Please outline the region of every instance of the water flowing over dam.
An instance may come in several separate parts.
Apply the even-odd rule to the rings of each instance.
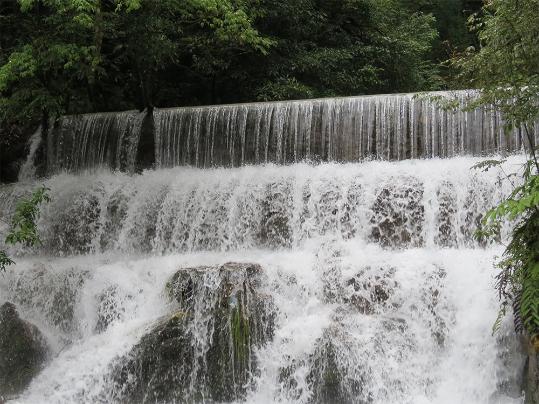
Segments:
[[[512,192],[501,171],[471,169],[482,157],[519,151],[520,137],[503,135],[500,118],[491,112],[445,113],[407,94],[331,100],[158,110],[153,111],[156,167],[138,174],[118,171],[124,163],[134,167],[142,119],[137,113],[101,118],[92,115],[63,122],[49,134],[48,164],[54,167],[49,178],[0,186],[0,217],[9,218],[20,198],[42,183],[50,189],[51,202],[42,206],[38,225],[43,244],[35,249],[9,247],[17,263],[0,276],[0,305],[13,302],[21,319],[39,328],[48,351],[40,371],[23,391],[6,398],[15,403],[215,403],[442,403],[521,403],[522,358],[509,317],[493,337],[491,329],[498,311],[493,264],[509,228],[502,230],[501,241],[487,242],[474,237],[484,212]],[[504,173],[517,172],[525,159],[518,154],[505,158]],[[112,142],[114,132],[124,134]],[[2,234],[8,225],[0,223]]]
[[[62,170],[75,171],[99,167],[108,167],[115,170],[134,171],[144,114],[134,111],[127,112],[79,115],[62,117],[52,130],[47,143],[47,169],[51,174]]]
[[[272,163],[289,164],[307,160],[316,161],[357,162],[367,159],[394,160],[471,155],[479,156],[519,151],[528,138],[517,130],[505,132],[503,116],[485,107],[466,112],[453,106],[462,106],[478,95],[475,91],[457,91],[422,94],[406,94],[334,98],[312,100],[161,109],[156,109],[149,115],[153,123],[151,132],[154,165],[160,168],[187,165],[201,168],[218,167],[234,167],[250,164]],[[116,170],[132,172],[137,164],[137,150],[148,145],[139,145],[145,112],[128,111],[121,113],[89,114],[63,117],[52,127],[48,142],[47,171],[51,173],[106,167]],[[534,144],[539,144],[539,129],[530,135]]]

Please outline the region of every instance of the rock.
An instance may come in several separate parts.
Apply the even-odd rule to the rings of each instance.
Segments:
[[[95,327],[95,332],[98,333],[104,332],[110,325],[110,324],[123,318],[125,313],[125,308],[118,301],[118,297],[120,293],[119,287],[116,284],[103,290],[100,294],[96,296],[98,306],[97,309],[97,319]],[[133,298],[129,295],[124,298],[131,299]]]
[[[501,323],[496,335],[496,356],[498,364],[496,385],[496,389],[489,399],[489,403],[494,403],[509,402],[508,398],[516,402],[522,402],[523,394],[525,390],[523,385],[525,380],[524,366],[526,361],[527,347],[527,341],[523,334],[518,335],[514,332],[510,321],[505,321]]]
[[[123,402],[216,402],[241,400],[246,394],[257,371],[257,361],[253,350],[272,339],[274,310],[271,299],[259,291],[263,269],[259,265],[230,263],[221,266],[189,268],[178,271],[167,284],[166,291],[171,300],[178,304],[178,311],[163,319],[147,333],[128,355],[120,361],[114,370],[115,398]]]
[[[364,198],[364,191],[361,184],[362,178],[359,177],[354,179],[348,190],[343,208],[343,213],[341,219],[341,224],[342,234],[345,239],[351,239],[360,231],[361,227],[360,221],[358,219],[362,214],[361,210]]]
[[[338,402],[344,404],[360,403],[364,402],[360,399],[362,388],[363,381],[359,378],[355,380],[347,380],[347,370],[343,369],[339,356],[339,348],[335,346],[331,338],[328,337],[322,340],[311,358],[312,362],[307,380],[313,391],[312,403],[330,404]]]
[[[153,247],[152,242],[155,238],[157,234],[158,219],[161,212],[163,203],[169,191],[169,186],[164,186],[156,185],[150,194],[146,195],[141,201],[140,205],[137,206],[135,211],[130,213],[136,220],[128,229],[129,248],[135,251],[146,253],[150,253]]]
[[[456,220],[457,208],[456,193],[454,185],[448,181],[444,181],[439,187],[436,192],[439,208],[437,220],[438,224],[438,230],[435,239],[436,244],[443,247],[457,247]]]
[[[84,284],[90,275],[89,271],[73,268],[54,271],[44,266],[37,266],[35,270],[23,272],[10,283],[10,288],[13,292],[14,303],[23,307],[36,311],[49,325],[60,333],[65,342],[69,342],[79,334],[79,325],[75,317],[76,306]]]
[[[47,251],[52,251],[59,254],[84,254],[94,251],[93,241],[98,233],[101,225],[100,223],[101,209],[99,195],[105,191],[99,186],[97,186],[93,189],[86,189],[83,191],[77,191],[70,195],[68,204],[59,205],[63,203],[58,197],[57,206],[52,202],[54,209],[60,212],[58,217],[48,226],[49,230],[44,233],[43,238],[44,246]]]
[[[100,241],[100,247],[103,252],[114,248],[116,242],[119,238],[120,232],[128,215],[129,203],[128,191],[122,188],[123,189],[116,190],[110,197],[107,203],[104,217],[104,230],[101,234]]]
[[[492,189],[478,178],[475,179],[466,191],[463,206],[465,210],[458,213],[461,217],[459,221],[461,224],[459,228],[461,236],[466,246],[475,248],[478,245],[482,247],[486,246],[489,241],[485,238],[476,238],[476,232],[482,229],[482,224],[483,214],[493,206],[493,201],[496,201],[496,196],[492,194]],[[499,234],[490,241],[497,243],[502,243]]]
[[[378,307],[383,307],[389,299],[392,292],[397,286],[397,282],[393,279],[396,269],[392,267],[386,268],[382,267],[374,270],[369,267],[367,267],[359,272],[353,277],[346,281],[346,287],[343,302],[349,304],[362,314],[374,314]]]
[[[532,339],[526,338],[524,343],[528,354],[528,358],[526,362],[523,381],[525,394],[525,404],[539,404],[539,358],[538,354],[539,348],[539,338],[537,337]]]
[[[438,266],[436,270],[426,278],[425,288],[422,292],[422,299],[426,305],[431,315],[429,321],[429,328],[432,332],[432,336],[440,348],[444,347],[449,329],[444,318],[439,313],[439,306],[445,304],[443,294],[441,291],[443,290],[443,279],[447,276],[446,270]]]
[[[385,247],[421,247],[424,242],[422,235],[422,231],[425,218],[425,209],[423,205],[423,197],[424,189],[422,184],[417,179],[404,177],[390,181],[388,185],[384,186],[378,194],[372,208],[373,214],[369,222],[373,225],[371,233],[371,239]]]
[[[43,367],[47,356],[47,346],[44,338],[37,327],[21,319],[14,305],[10,303],[6,303],[0,307],[0,396],[8,397],[18,394],[24,390]]]
[[[326,329],[322,337],[317,340],[313,352],[304,360],[292,360],[290,365],[281,369],[279,378],[280,384],[289,401],[298,401],[304,392],[296,377],[300,379],[305,379],[310,391],[308,403],[329,404],[333,403],[350,404],[362,404],[369,401],[364,396],[369,394],[364,389],[366,374],[356,373],[352,378],[348,375],[351,370],[345,356],[347,351],[346,347],[350,341],[339,330],[337,326]]]
[[[283,183],[275,182],[267,185],[264,199],[262,202],[262,215],[259,230],[257,236],[258,241],[261,246],[273,248],[286,247],[290,246],[291,241],[292,231],[290,220],[290,212],[292,212],[292,187],[290,183]]]
[[[140,134],[138,144],[136,144],[137,152],[135,163],[135,170],[138,174],[145,169],[152,168],[155,163],[155,138],[156,134],[153,110],[153,106],[148,109],[144,111],[145,115],[142,121]],[[123,156],[123,158],[119,161],[125,165],[127,158]],[[122,167],[122,170],[130,170],[130,167]],[[134,128],[127,128],[128,131]]]
[[[341,196],[341,185],[333,178],[322,180],[318,187],[319,199],[315,205],[315,214],[318,231],[322,235],[327,234],[338,228],[339,218],[339,208]]]

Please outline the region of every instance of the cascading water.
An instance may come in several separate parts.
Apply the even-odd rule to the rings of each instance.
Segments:
[[[137,111],[126,111],[128,112],[114,113],[88,114],[62,117],[57,123],[53,124],[47,140],[47,168],[49,173],[56,173],[62,171],[77,171],[102,167],[107,167],[112,169],[133,172],[135,167],[142,124],[145,114]]]
[[[42,129],[43,128],[39,127],[29,140],[29,150],[26,161],[24,163],[21,167],[19,173],[18,180],[22,182],[34,180],[36,173],[35,159],[37,151],[40,146],[42,142]]]
[[[445,108],[449,105],[462,105],[478,96],[476,91],[455,91],[423,94],[402,94],[320,99],[316,100],[260,103],[167,109],[154,109],[152,113],[131,111],[118,113],[86,114],[63,117],[52,127],[47,140],[47,173],[54,174],[64,171],[80,172],[87,169],[109,168],[134,173],[135,167],[149,168],[154,164],[160,168],[188,165],[201,168],[238,166],[265,163],[288,164],[308,161],[357,162],[367,160],[397,160],[439,157],[444,158],[462,155],[477,155],[502,154],[520,151],[524,142],[530,141],[518,130],[505,132],[503,116],[485,107],[469,111]],[[150,128],[145,128],[155,149],[150,162],[136,160],[140,144],[145,116],[154,121]],[[530,139],[533,144],[539,144],[539,124]]]
[[[443,107],[449,102],[462,106],[478,95],[475,91],[428,93],[422,96],[415,94],[384,95],[297,101],[155,110],[156,134],[156,163],[162,167],[189,165],[200,167],[227,166],[240,166],[244,164],[277,163],[294,163],[306,160],[348,162],[355,162],[367,159],[398,160],[413,158],[449,157],[465,154],[482,155],[520,150],[523,143],[517,130],[505,134],[503,117],[498,113],[482,107],[468,112]],[[532,140],[539,144],[539,129]]]
[[[43,331],[50,350],[44,368],[13,403],[177,402],[318,403],[519,403],[521,360],[508,322],[495,337],[490,332],[497,313],[492,264],[494,256],[501,253],[499,245],[484,245],[472,238],[482,213],[511,190],[495,171],[481,172],[470,170],[477,158],[460,158],[383,162],[274,165],[208,169],[184,168],[159,169],[132,176],[108,171],[56,175],[45,181],[54,200],[43,207],[39,225],[44,245],[33,254],[18,249],[17,264],[0,277],[0,304],[13,301],[22,317]],[[0,188],[0,213],[7,218],[17,198],[33,188],[29,183]],[[503,167],[507,173],[516,170],[524,159],[510,156]]]

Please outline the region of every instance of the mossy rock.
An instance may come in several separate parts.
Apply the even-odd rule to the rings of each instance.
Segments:
[[[252,384],[257,371],[257,363],[254,351],[272,338],[273,332],[274,311],[271,299],[260,292],[262,268],[254,264],[229,263],[220,266],[180,269],[167,283],[166,292],[171,300],[178,305],[179,310],[163,319],[147,333],[127,357],[122,359],[114,371],[115,397],[121,401],[134,402],[218,402],[240,400],[244,398]]]
[[[24,390],[43,367],[47,357],[47,345],[43,336],[37,327],[21,319],[18,314],[16,307],[10,303],[6,303],[0,307],[0,396],[8,397],[18,394]]]
[[[352,378],[347,376],[348,370],[341,355],[346,355],[345,341],[341,341],[341,336],[335,328],[331,327],[324,332],[322,337],[317,340],[314,349],[305,360],[292,360],[291,365],[281,369],[279,379],[280,385],[287,390],[285,394],[290,401],[297,401],[305,392],[301,390],[300,385],[296,379],[296,371],[301,367],[308,369],[305,379],[310,392],[308,402],[315,404],[330,404],[334,403],[347,404],[363,404],[369,401],[365,396],[363,389],[364,382],[362,374]],[[298,373],[303,376],[303,370]]]

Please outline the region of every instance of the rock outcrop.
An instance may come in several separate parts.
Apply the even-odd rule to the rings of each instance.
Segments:
[[[526,361],[523,378],[523,385],[525,393],[525,404],[539,404],[539,338],[530,339],[525,337],[523,341],[528,356]]]
[[[31,381],[42,368],[47,356],[47,346],[44,338],[37,327],[25,321],[20,318],[15,305],[8,303],[4,303],[0,308],[0,397],[8,398],[21,392],[28,386]]]
[[[170,299],[178,305],[176,312],[161,320],[133,349],[127,357],[121,360],[114,371],[115,399],[130,402],[213,402],[232,401],[243,398],[251,385],[257,370],[256,350],[273,336],[273,306],[270,298],[260,291],[262,268],[254,264],[227,263],[221,266],[180,269],[169,281],[166,288]]]
[[[425,219],[425,209],[423,202],[424,187],[417,179],[410,177],[399,177],[398,181],[384,185],[380,190],[372,207],[373,214],[370,220],[372,225],[371,240],[380,244],[385,247],[397,248],[420,247],[424,244],[422,233]]]

